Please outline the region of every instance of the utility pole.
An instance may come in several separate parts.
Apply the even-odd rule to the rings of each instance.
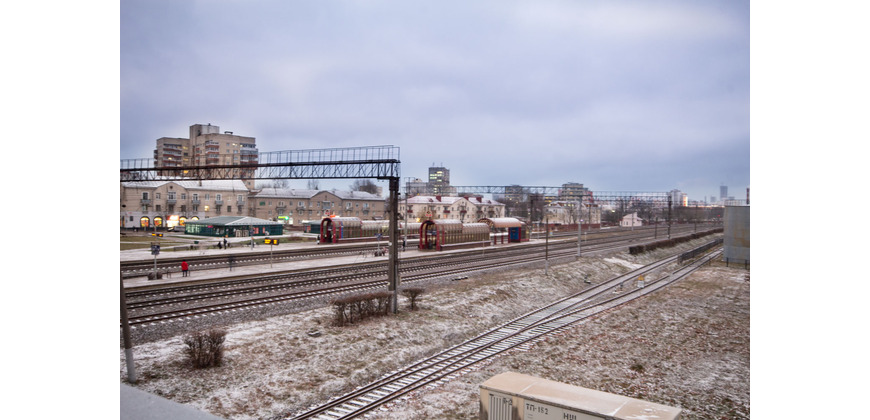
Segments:
[[[389,249],[390,254],[389,258],[388,273],[388,290],[393,292],[391,305],[393,314],[398,313],[398,292],[400,281],[398,273],[398,206],[399,184],[399,178],[395,177],[389,178],[390,200],[390,231],[389,233],[391,245]]]
[[[672,203],[672,199],[670,195],[668,195],[668,239],[671,239],[671,215]]]
[[[548,252],[549,232],[548,216],[549,212],[548,209],[545,208],[545,264],[545,275],[548,275]]]
[[[581,250],[582,228],[582,194],[578,203],[577,213],[578,212],[577,218],[578,222],[578,239],[577,258],[581,257]]]

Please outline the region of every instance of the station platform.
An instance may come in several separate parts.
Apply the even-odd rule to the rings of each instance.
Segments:
[[[133,277],[124,279],[124,287],[133,290],[144,287],[177,283],[190,281],[215,280],[227,277],[294,270],[323,268],[381,261],[385,262],[389,261],[389,255],[374,256],[374,252],[378,245],[377,241],[351,245],[359,248],[359,254],[321,258],[308,258],[290,262],[270,263],[266,262],[256,265],[242,265],[231,268],[227,267],[201,270],[191,269],[188,277],[183,277],[180,271],[173,272],[168,276],[164,275],[161,279],[148,280],[146,276]],[[157,257],[158,262],[163,258],[172,259],[203,256],[229,255],[269,251],[270,245],[257,245],[252,249],[247,238],[229,238],[232,247],[223,249],[211,248],[187,251],[175,251],[161,252]],[[398,255],[399,259],[441,255],[460,252],[485,252],[490,249],[527,245],[539,241],[533,240],[528,242],[500,244],[481,248],[469,248],[439,251],[420,251],[415,244],[408,243],[404,250],[400,249]],[[120,261],[141,260],[153,260],[150,249],[122,250]],[[293,242],[283,243],[273,247],[275,251],[286,251],[292,249],[311,249],[315,247],[328,247],[333,245],[321,245],[311,242]],[[222,238],[209,238],[210,242],[215,244]],[[386,246],[387,242],[381,241],[380,246]]]
[[[378,245],[374,243],[368,243],[360,246],[359,254],[321,258],[307,258],[294,261],[273,263],[265,262],[255,265],[242,265],[238,266],[208,269],[190,269],[188,277],[183,277],[181,271],[173,272],[168,276],[164,275],[161,279],[148,280],[146,276],[133,277],[124,279],[125,288],[133,289],[150,286],[171,284],[182,282],[207,280],[261,273],[280,272],[292,270],[324,268],[336,266],[357,264],[381,261],[385,262],[389,261],[389,255],[374,256],[374,251]],[[226,255],[268,251],[269,245],[258,245],[252,251],[250,246],[233,246],[228,249],[212,249],[193,251],[176,251],[158,254],[158,262],[161,255],[166,254],[166,258],[183,258],[189,256],[216,255]],[[423,256],[432,256],[456,251],[442,251],[437,253],[430,251],[420,251],[415,247],[407,246],[405,251],[399,250],[399,259]],[[133,251],[122,251],[122,260],[141,260],[154,259],[149,250],[137,250]],[[331,245],[320,245],[309,243],[298,244],[278,245],[274,249],[284,251],[295,248],[327,247]],[[385,247],[385,242],[380,244]]]

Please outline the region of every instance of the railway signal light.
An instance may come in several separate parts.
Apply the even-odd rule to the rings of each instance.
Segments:
[[[161,237],[163,236],[163,233],[151,233],[152,236]]]

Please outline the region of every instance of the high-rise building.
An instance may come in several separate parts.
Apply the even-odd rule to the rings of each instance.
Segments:
[[[451,190],[450,185],[450,174],[449,169],[442,167],[433,167],[435,166],[429,168],[429,178],[428,180],[431,194],[436,195],[450,195]]]
[[[589,196],[589,192],[588,188],[584,187],[582,183],[571,182],[563,184],[559,191],[559,195],[558,199],[562,201],[578,201],[582,198],[586,201],[586,197]]]
[[[188,138],[172,138],[164,137],[157,139],[154,154],[155,166],[164,168],[173,167],[200,167],[222,165],[233,165],[256,164],[258,160],[258,151],[255,138],[235,135],[231,131],[220,132],[219,126],[198,124],[190,125]],[[248,170],[239,170],[238,176],[243,178],[253,176],[254,169]]]
[[[720,186],[720,200],[724,201],[724,200],[728,198],[728,187],[724,185]]]

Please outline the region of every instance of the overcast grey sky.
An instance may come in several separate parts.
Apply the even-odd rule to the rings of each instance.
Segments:
[[[425,178],[430,164],[449,167],[453,185],[556,185],[578,181],[597,191],[685,191],[691,200],[719,195],[719,185],[728,185],[730,195],[743,199],[750,184],[750,18],[748,1],[431,1],[207,1],[121,0],[120,19],[120,158],[150,158],[158,137],[186,137],[189,125],[207,122],[239,135],[255,137],[260,151],[387,145],[401,147],[402,176]]]

